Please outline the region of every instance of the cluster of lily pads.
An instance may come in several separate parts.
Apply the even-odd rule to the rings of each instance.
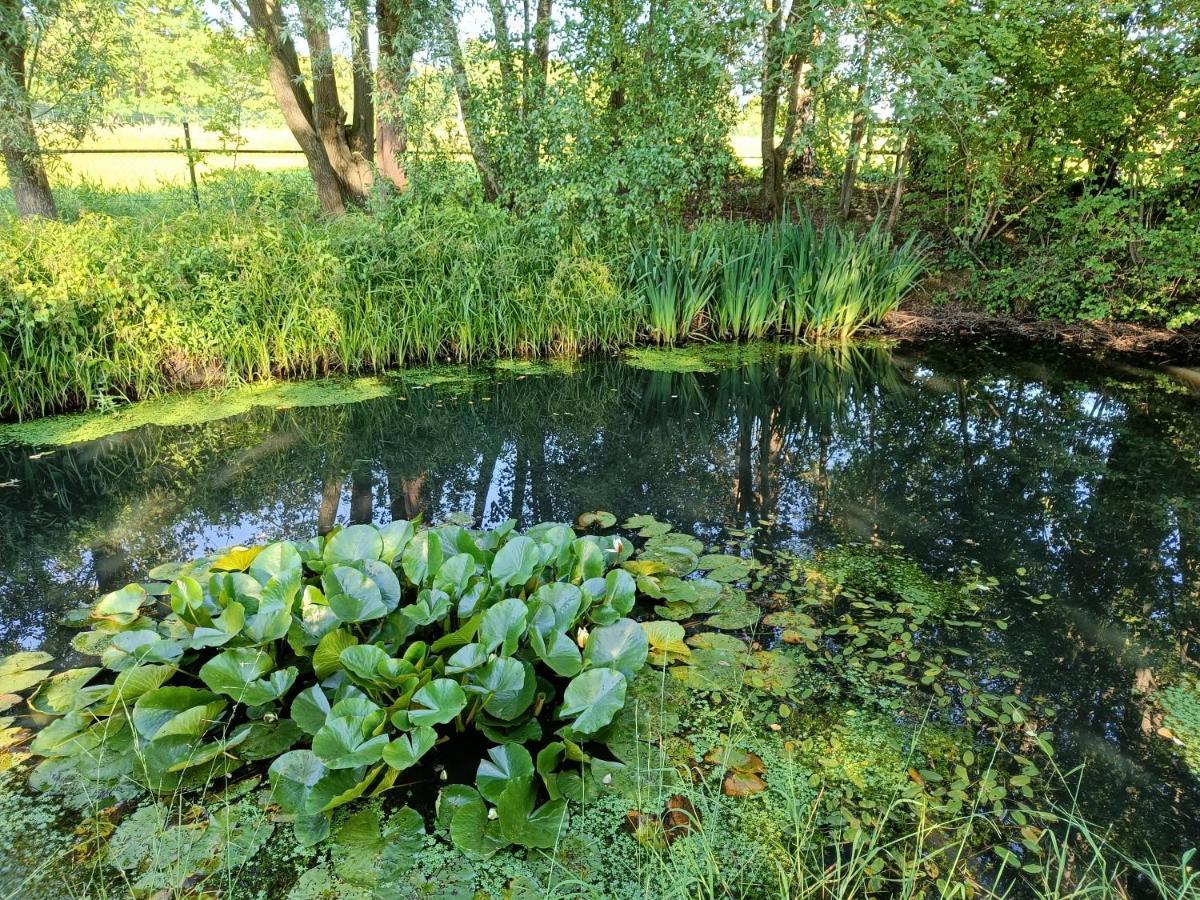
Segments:
[[[345,527],[304,542],[283,541],[157,567],[148,583],[128,585],[69,617],[83,627],[72,646],[99,663],[51,674],[46,653],[21,654],[6,661],[5,693],[37,687],[27,703],[42,722],[28,749],[42,760],[30,779],[35,787],[75,779],[166,794],[207,786],[245,765],[267,760],[274,801],[291,820],[301,843],[314,843],[328,835],[332,811],[361,797],[380,796],[453,736],[473,731],[494,744],[479,763],[474,786],[446,784],[437,811],[459,848],[483,855],[505,846],[552,847],[565,825],[568,804],[613,763],[589,755],[625,704],[627,685],[648,658],[665,665],[690,653],[679,619],[706,612],[717,627],[741,628],[758,618],[734,581],[746,578],[756,563],[732,556],[702,560],[700,542],[646,516],[623,523],[646,540],[634,559],[635,542],[612,531],[616,518],[598,511],[581,517],[577,524],[543,523],[517,534],[511,521],[489,531],[451,523],[426,528],[408,521]],[[654,601],[661,619],[639,623],[630,618],[639,594]]]

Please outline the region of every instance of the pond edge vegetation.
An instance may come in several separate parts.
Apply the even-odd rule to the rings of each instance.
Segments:
[[[21,419],[159,396],[173,390],[325,375],[375,373],[398,367],[502,358],[573,357],[589,351],[697,340],[744,340],[772,336],[803,340],[843,340],[883,318],[914,286],[923,268],[923,251],[912,240],[898,247],[880,230],[859,235],[844,225],[818,229],[807,219],[780,224],[714,223],[652,230],[622,246],[586,242],[493,209],[460,210],[390,203],[369,215],[331,221],[309,220],[270,206],[224,219],[189,211],[167,222],[84,214],[77,222],[16,221],[0,240],[0,418]]]

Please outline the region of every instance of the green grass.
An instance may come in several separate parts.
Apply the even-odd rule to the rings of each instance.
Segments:
[[[500,358],[566,357],[646,343],[673,344],[692,338],[754,339],[774,334],[843,340],[896,305],[920,272],[920,256],[910,244],[895,250],[884,236],[815,229],[808,221],[763,229],[752,225],[702,224],[694,229],[668,228],[650,236],[613,236],[601,245],[581,240],[562,224],[514,217],[492,206],[404,199],[378,202],[372,210],[333,222],[319,217],[303,173],[269,175],[241,172],[205,180],[198,210],[186,188],[116,193],[85,184],[58,193],[63,222],[26,222],[13,219],[0,202],[0,418],[29,418],[66,410],[104,408],[125,400],[151,398],[182,388],[224,386],[335,373],[355,375],[406,366]]]

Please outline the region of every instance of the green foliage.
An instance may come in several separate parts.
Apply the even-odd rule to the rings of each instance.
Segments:
[[[1194,679],[1188,678],[1181,683],[1162,691],[1162,704],[1165,711],[1164,726],[1172,735],[1184,760],[1193,773],[1200,776],[1200,682]]]
[[[626,684],[646,662],[649,641],[641,626],[625,617],[635,602],[633,578],[618,565],[632,549],[615,537],[577,536],[568,525],[545,523],[517,536],[510,523],[494,531],[474,532],[453,524],[429,530],[400,520],[386,526],[354,525],[299,544],[282,542],[159,567],[148,589],[134,584],[102,597],[86,614],[94,629],[79,643],[117,675],[111,683],[91,684],[103,668],[74,669],[46,681],[45,653],[19,654],[0,663],[6,694],[44,683],[31,703],[54,720],[30,745],[43,762],[33,774],[34,784],[66,779],[102,787],[121,777],[165,794],[197,787],[256,760],[268,760],[273,800],[294,819],[301,844],[324,837],[330,812],[364,796],[382,794],[447,736],[475,727],[499,744],[480,775],[479,790],[500,812],[494,826],[480,800],[463,801],[451,829],[470,852],[485,854],[509,843],[540,847],[552,844],[566,813],[559,788],[540,806],[530,756],[519,742],[542,737],[542,711],[553,712],[564,739],[584,740],[609,724],[624,704]],[[538,771],[554,785],[552,763]]]
[[[232,217],[183,211],[169,223],[86,214],[76,223],[14,223],[0,242],[0,409],[6,415],[30,416],[64,408],[89,407],[123,397],[149,397],[177,387],[257,381],[276,375],[310,376],[329,371],[359,372],[392,366],[491,356],[565,354],[632,342],[640,325],[636,299],[624,293],[600,257],[561,245],[546,228],[514,221],[501,212],[418,208],[330,224],[275,210],[272,205]]]
[[[913,239],[895,248],[888,236],[875,229],[860,237],[848,229],[831,225],[819,231],[808,218],[764,227],[741,224],[704,224],[691,231],[676,227],[662,230],[633,259],[632,282],[646,304],[652,340],[671,345],[699,332],[732,339],[759,339],[772,333],[844,340],[866,325],[876,323],[897,306],[915,284],[924,266],[923,255]]]

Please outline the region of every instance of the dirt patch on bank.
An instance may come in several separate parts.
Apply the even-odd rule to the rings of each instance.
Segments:
[[[1016,316],[1000,315],[956,303],[934,305],[918,301],[886,316],[879,331],[883,334],[903,342],[920,342],[932,340],[972,343],[988,340],[1028,343],[1055,343],[1094,352],[1107,352],[1154,362],[1187,364],[1200,362],[1200,330],[1181,331],[1116,322],[1064,322],[1053,320],[1024,319]]]

